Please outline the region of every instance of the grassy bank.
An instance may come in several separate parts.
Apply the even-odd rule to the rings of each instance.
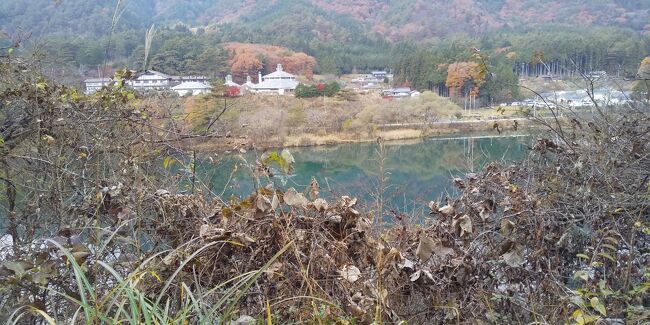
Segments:
[[[532,127],[533,123],[520,118],[521,112],[515,109],[502,110],[488,109],[466,111],[447,99],[431,93],[424,93],[420,97],[397,100],[386,100],[375,94],[360,95],[345,93],[335,98],[299,99],[292,97],[265,95],[250,95],[233,99],[217,99],[206,97],[197,97],[184,100],[182,113],[176,117],[191,132],[201,132],[211,125],[211,130],[221,135],[218,139],[187,142],[190,147],[203,151],[221,151],[239,148],[255,148],[259,149],[283,147],[306,146],[375,141],[379,137],[388,140],[397,140],[456,134],[519,132]],[[215,116],[219,116],[219,120],[215,122]],[[498,131],[495,123],[499,124]]]

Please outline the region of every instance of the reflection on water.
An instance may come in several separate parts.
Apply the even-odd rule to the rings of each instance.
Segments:
[[[472,138],[440,139],[436,138],[407,142],[386,142],[386,161],[385,166],[388,171],[388,185],[384,195],[385,211],[421,215],[428,201],[442,199],[445,195],[455,193],[450,178],[478,170],[491,161],[498,160],[515,161],[525,156],[527,137],[504,137],[500,138]],[[290,150],[296,161],[294,174],[288,177],[277,176],[273,178],[276,187],[283,188],[293,187],[300,191],[306,190],[313,176],[319,182],[323,197],[346,195],[358,197],[366,207],[372,207],[375,202],[374,198],[378,188],[378,175],[379,165],[375,143],[338,145],[325,147],[299,148]],[[245,197],[254,191],[254,181],[249,168],[244,166],[243,160],[234,156],[223,159],[219,164],[202,163],[197,169],[200,179],[208,184],[212,191],[219,194],[223,192],[226,197],[235,196]],[[243,158],[252,165],[261,152],[245,154]]]

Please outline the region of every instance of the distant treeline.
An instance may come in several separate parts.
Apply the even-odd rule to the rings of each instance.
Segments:
[[[480,38],[457,36],[424,44],[402,43],[395,45],[391,52],[391,66],[398,82],[409,85],[414,88],[431,90],[445,96],[449,95],[450,82],[454,85],[454,77],[449,74],[459,72],[462,83],[459,95],[466,96],[476,87],[480,88],[477,95],[485,101],[516,99],[518,78],[524,76],[576,76],[594,71],[604,71],[613,76],[633,78],[642,59],[650,53],[650,38],[629,30],[613,28],[547,28],[535,31],[518,33],[492,33]],[[484,75],[473,79],[464,75],[471,74],[472,63],[480,66]],[[469,72],[456,70],[464,66]],[[461,66],[454,63],[468,63]]]
[[[480,37],[457,35],[425,42],[408,42],[390,43],[378,37],[372,38],[361,32],[333,36],[331,41],[323,41],[312,37],[316,31],[305,26],[306,33],[271,31],[282,30],[282,20],[272,20],[269,24],[280,24],[271,28],[260,29],[232,24],[220,25],[218,30],[191,30],[183,25],[161,28],[156,32],[149,57],[148,67],[172,74],[202,74],[222,77],[231,70],[228,53],[220,44],[233,41],[279,45],[295,51],[305,52],[318,60],[315,73],[336,75],[359,72],[368,72],[375,69],[389,69],[395,76],[395,83],[422,90],[431,90],[445,96],[449,95],[449,68],[463,67],[470,70],[459,72],[459,91],[455,94],[463,96],[471,94],[489,100],[505,100],[517,97],[518,77],[550,75],[569,76],[602,69],[612,76],[629,77],[634,75],[641,60],[650,53],[650,38],[630,30],[614,28],[568,28],[552,27],[529,32],[489,33]],[[137,69],[143,67],[145,30],[130,30],[112,35],[108,52],[109,37],[95,38],[74,38],[53,36],[35,46],[46,54],[53,68],[90,74],[106,61],[115,68],[129,67]],[[462,75],[481,72],[473,64],[478,64],[489,73],[479,81]],[[351,29],[356,22],[350,21]]]

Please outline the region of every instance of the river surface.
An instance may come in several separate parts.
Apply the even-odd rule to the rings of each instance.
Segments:
[[[499,137],[434,138],[412,141],[386,142],[384,160],[386,182],[383,196],[385,216],[403,214],[421,216],[426,214],[426,203],[432,200],[441,201],[446,195],[452,195],[457,192],[450,180],[454,177],[463,177],[466,173],[479,171],[483,166],[492,161],[513,162],[522,159],[526,155],[527,147],[530,137],[521,136]],[[379,173],[381,163],[377,143],[361,143],[319,147],[299,148],[289,149],[295,160],[293,173],[288,176],[276,169],[272,180],[277,188],[285,189],[293,187],[300,192],[307,192],[312,176],[316,179],[320,186],[321,197],[332,199],[342,195],[347,195],[359,198],[361,207],[373,209],[377,206],[377,194],[380,188]],[[202,163],[197,166],[197,175],[215,194],[223,194],[224,198],[234,197],[245,197],[254,192],[255,182],[249,167],[263,153],[259,152],[248,152],[241,155],[233,155],[220,159],[218,163]],[[268,184],[264,180],[261,185]]]

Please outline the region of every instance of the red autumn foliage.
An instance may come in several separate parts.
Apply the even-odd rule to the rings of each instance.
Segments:
[[[238,87],[234,86],[230,86],[225,92],[224,95],[226,97],[235,97],[240,95],[240,90]]]

